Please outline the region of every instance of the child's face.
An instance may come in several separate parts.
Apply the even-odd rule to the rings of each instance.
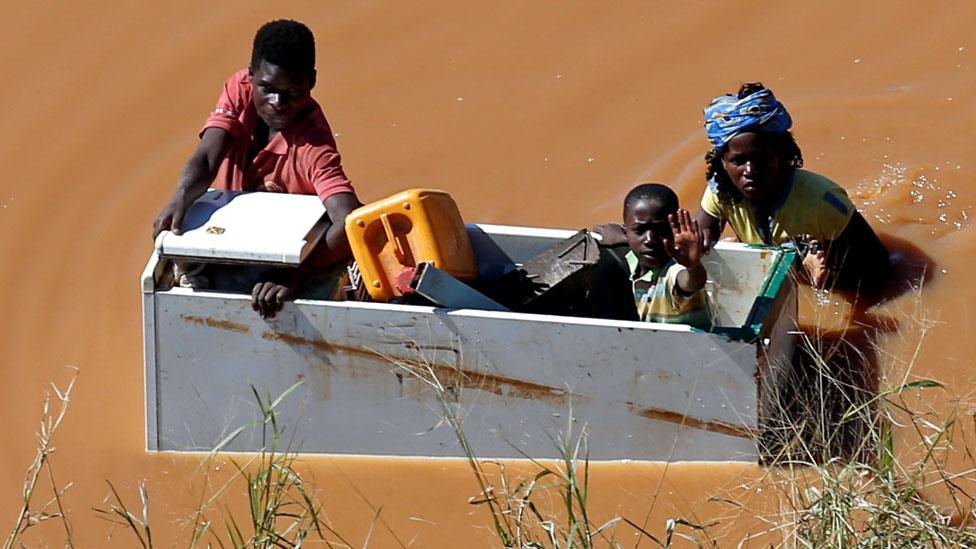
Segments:
[[[667,215],[675,212],[667,211],[656,202],[644,200],[640,200],[626,207],[624,214],[625,233],[631,250],[637,255],[641,267],[645,269],[658,266],[665,263],[670,257],[664,245],[663,239],[672,237],[672,232]]]

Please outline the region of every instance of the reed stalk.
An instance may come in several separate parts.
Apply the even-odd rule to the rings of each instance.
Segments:
[[[273,399],[267,392],[263,393],[251,386],[261,416],[253,422],[236,428],[222,439],[201,463],[199,470],[209,471],[211,463],[224,453],[234,440],[251,428],[259,428],[262,439],[262,450],[256,454],[229,458],[233,471],[230,478],[214,486],[209,475],[204,475],[199,503],[191,518],[191,534],[186,546],[191,548],[200,546],[243,549],[297,548],[310,544],[344,548],[354,546],[327,523],[313,490],[295,468],[298,455],[292,448],[293,440],[285,441],[285,427],[279,416],[279,406],[302,382],[298,382]],[[110,481],[112,503],[106,508],[94,508],[97,515],[132,532],[144,549],[151,549],[153,545],[148,515],[149,499],[144,484],[140,482],[141,515],[133,513]],[[247,515],[236,515],[223,502],[237,493],[237,486],[241,487],[247,502]]]
[[[34,460],[26,471],[21,497],[21,504],[15,526],[11,530],[5,540],[3,549],[10,549],[16,545],[23,546],[21,536],[28,529],[49,520],[59,521],[64,531],[64,542],[66,547],[74,547],[72,527],[66,514],[62,499],[73,483],[61,485],[55,480],[54,471],[50,458],[57,451],[53,443],[54,435],[58,432],[66,415],[79,370],[74,367],[69,367],[72,371],[72,376],[63,391],[52,383],[44,395]],[[36,506],[34,501],[42,475],[45,476],[53,496],[41,505]],[[52,390],[57,399],[57,410],[52,409],[51,396]]]
[[[959,451],[951,444],[959,415],[957,410],[939,418],[917,411],[919,391],[945,391],[943,385],[932,379],[912,379],[925,338],[934,324],[920,315],[920,300],[909,321],[917,327],[918,341],[905,363],[889,369],[902,372],[889,387],[879,389],[867,378],[848,375],[865,367],[871,352],[881,355],[876,341],[826,341],[817,331],[801,336],[801,367],[782,383],[787,387],[803,387],[802,392],[788,392],[773,402],[778,421],[766,426],[774,433],[764,439],[769,474],[758,483],[772,488],[780,503],[779,511],[763,514],[732,500],[721,500],[746,513],[756,513],[771,527],[748,537],[778,536],[778,546],[793,548],[853,548],[976,547],[976,529],[973,525],[973,499],[957,481],[976,472],[949,473],[946,463],[949,451]],[[954,505],[949,509],[926,499],[925,493],[937,487],[947,489]],[[918,448],[895,447],[895,429],[918,436]]]
[[[540,460],[512,447],[536,469],[530,476],[508,474],[505,461],[485,460],[477,456],[465,432],[463,423],[464,411],[459,387],[440,377],[430,363],[424,359],[408,361],[387,357],[398,369],[429,386],[440,404],[442,416],[454,433],[476,482],[479,494],[469,499],[469,504],[487,507],[493,531],[503,547],[525,549],[591,549],[597,547],[622,547],[616,536],[616,528],[621,522],[631,526],[640,537],[645,537],[661,547],[670,547],[677,537],[703,546],[694,535],[678,529],[703,532],[706,528],[679,518],[668,520],[665,526],[666,536],[662,541],[636,523],[624,517],[615,516],[599,524],[594,522],[589,506],[589,465],[586,424],[577,429],[570,401],[565,431],[550,435],[559,457],[555,460]],[[554,508],[538,499],[545,496],[554,496],[560,504]]]
[[[934,324],[916,316],[920,340],[898,379],[886,388],[877,389],[868,378],[847,375],[872,350],[862,342],[827,341],[817,332],[801,335],[801,359],[781,386],[805,389],[777,395],[766,411],[774,420],[765,422],[759,440],[767,468],[759,484],[771,487],[778,506],[774,511],[752,509],[735,499],[712,498],[733,507],[737,513],[755,515],[769,526],[742,539],[740,546],[757,537],[787,548],[976,547],[975,498],[964,481],[976,476],[976,469],[953,473],[947,464],[949,452],[970,451],[953,443],[965,412],[953,411],[942,419],[919,411],[910,395],[946,389],[935,380],[911,378],[927,333]],[[522,454],[534,472],[508,472],[506,462],[479,458],[465,432],[461,383],[437,377],[442,370],[422,360],[389,359],[398,369],[430,386],[440,405],[443,417],[456,436],[479,491],[468,503],[486,508],[495,537],[504,548],[585,549],[623,546],[616,533],[622,524],[637,532],[637,545],[645,539],[662,548],[677,543],[718,547],[714,531],[725,519],[704,525],[679,517],[668,519],[661,537],[649,533],[645,526],[620,515],[596,523],[591,509],[587,425],[577,425],[570,401],[565,430],[551,436],[559,458],[546,461]],[[339,547],[355,546],[329,525],[314,492],[295,468],[298,455],[279,415],[279,406],[300,384],[294,385],[275,398],[252,387],[261,417],[228,433],[200,464],[206,471],[242,433],[254,427],[260,430],[263,449],[257,454],[231,457],[232,477],[216,485],[205,474],[187,547],[296,548],[311,544]],[[71,486],[56,483],[51,457],[56,451],[53,440],[64,421],[78,373],[76,369],[64,390],[52,384],[44,399],[34,460],[26,472],[17,523],[7,536],[2,549],[25,546],[21,536],[26,530],[48,520],[58,520],[63,528],[66,547],[74,547],[73,532],[61,498]],[[150,497],[143,481],[138,484],[139,505],[128,505],[111,481],[105,506],[93,509],[97,515],[131,532],[141,548],[150,549],[155,545],[149,515]],[[895,448],[895,429],[918,438],[914,462],[905,457],[914,448]],[[380,516],[382,509],[369,505],[375,517],[361,546],[368,547],[375,525],[382,522],[402,548],[406,546]],[[233,514],[224,501],[238,493],[239,486],[247,502],[247,514]],[[937,487],[946,492],[951,505],[938,505],[925,496]],[[35,503],[40,485],[48,485],[54,496],[39,506]],[[853,355],[839,352],[853,346]]]

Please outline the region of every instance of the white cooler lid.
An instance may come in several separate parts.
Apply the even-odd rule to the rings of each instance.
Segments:
[[[235,262],[289,265],[297,265],[310,253],[316,243],[324,234],[329,224],[323,204],[318,196],[260,192],[245,193],[210,189],[191,206],[183,222],[183,234],[177,235],[169,231],[162,232],[155,241],[156,250],[162,257],[195,259],[207,262]]]

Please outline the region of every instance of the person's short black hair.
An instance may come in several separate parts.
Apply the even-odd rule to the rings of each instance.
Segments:
[[[665,185],[656,183],[645,183],[634,187],[626,196],[624,202],[624,215],[626,218],[626,210],[641,200],[655,203],[667,213],[673,213],[677,211],[679,207],[679,201],[675,192]]]
[[[706,182],[714,178],[717,185],[717,195],[720,202],[727,203],[738,203],[744,198],[729,178],[722,164],[722,158],[728,147],[727,145],[711,149],[705,154],[706,171]],[[757,127],[744,128],[740,133],[747,133],[752,132],[759,133],[769,142],[777,152],[780,158],[789,167],[794,169],[803,167],[802,153],[791,132],[787,131],[780,133],[764,133]],[[738,91],[737,97],[741,99],[766,88],[761,82],[744,83]]]
[[[269,22],[263,25],[257,32],[254,38],[251,60],[251,69],[257,71],[262,61],[275,65],[293,74],[313,77],[315,68],[315,51],[314,36],[308,27],[298,21],[281,19]]]

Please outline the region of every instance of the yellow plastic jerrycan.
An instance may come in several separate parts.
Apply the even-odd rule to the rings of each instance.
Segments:
[[[377,301],[387,301],[402,294],[396,283],[401,272],[423,262],[429,262],[439,269],[461,280],[474,280],[477,275],[477,264],[457,205],[447,192],[427,189],[410,189],[358,208],[346,216],[345,227],[351,249],[370,297]]]

